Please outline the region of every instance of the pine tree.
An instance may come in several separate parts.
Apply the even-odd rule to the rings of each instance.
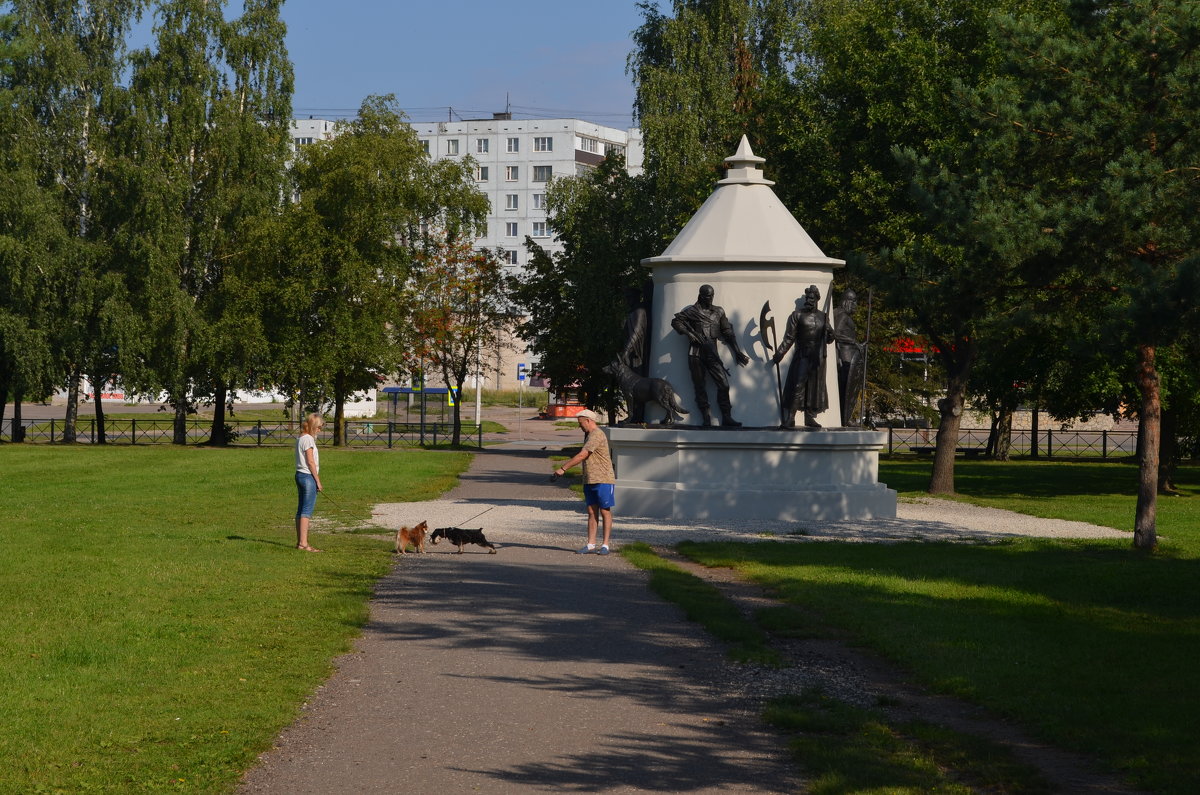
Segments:
[[[1200,139],[1195,126],[1200,99],[1193,87],[1200,76],[1200,9],[1185,0],[1134,0],[1130,2],[1062,2],[1060,15],[1043,19],[1026,15],[1007,18],[999,29],[1011,55],[1004,75],[989,87],[982,105],[988,135],[1018,155],[1011,179],[1047,217],[1043,227],[1076,266],[1064,273],[1079,295],[1109,294],[1107,337],[1121,341],[1133,355],[1133,379],[1137,387],[1141,451],[1138,496],[1134,527],[1134,547],[1151,550],[1156,544],[1156,513],[1162,409],[1161,351],[1180,340],[1195,339],[1197,285],[1200,280],[1200,218],[1194,210],[1200,202],[1200,182],[1196,178]],[[1036,182],[1031,181],[1031,163],[1038,167]]]

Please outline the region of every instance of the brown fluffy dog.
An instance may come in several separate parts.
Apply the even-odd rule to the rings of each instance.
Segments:
[[[425,553],[424,549],[427,530],[427,521],[423,521],[414,527],[402,527],[396,532],[395,541],[395,554],[405,554],[405,548],[410,544],[420,553]]]

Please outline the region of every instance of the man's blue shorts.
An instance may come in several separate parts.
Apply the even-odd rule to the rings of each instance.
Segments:
[[[611,509],[615,504],[615,489],[614,484],[588,484],[584,486],[585,502],[587,506],[591,506],[596,505],[603,509]]]

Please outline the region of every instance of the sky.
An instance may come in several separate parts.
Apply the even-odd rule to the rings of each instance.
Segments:
[[[622,129],[630,127],[634,87],[624,68],[632,47],[631,32],[641,24],[641,13],[633,0],[340,0],[285,0],[282,13],[289,28],[286,43],[295,68],[294,114],[298,117],[337,118],[353,115],[366,95],[392,93],[413,122],[488,117],[511,106],[514,118],[578,118]],[[230,16],[241,3],[231,3]]]

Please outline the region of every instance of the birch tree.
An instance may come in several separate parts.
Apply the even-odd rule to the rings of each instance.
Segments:
[[[223,411],[228,388],[245,384],[245,360],[255,354],[253,326],[243,323],[255,314],[236,301],[238,267],[244,263],[242,238],[248,225],[279,207],[290,117],[291,69],[283,44],[284,28],[279,16],[281,0],[246,0],[243,17],[231,23],[224,18],[224,3],[213,0],[166,0],[157,7],[154,46],[134,53],[125,122],[121,134],[126,166],[121,184],[128,216],[120,237],[126,255],[134,265],[150,330],[149,375],[144,387],[162,386],[175,410],[173,442],[187,443],[187,418],[200,398],[215,398],[218,405],[211,438],[216,444],[225,441]]]

